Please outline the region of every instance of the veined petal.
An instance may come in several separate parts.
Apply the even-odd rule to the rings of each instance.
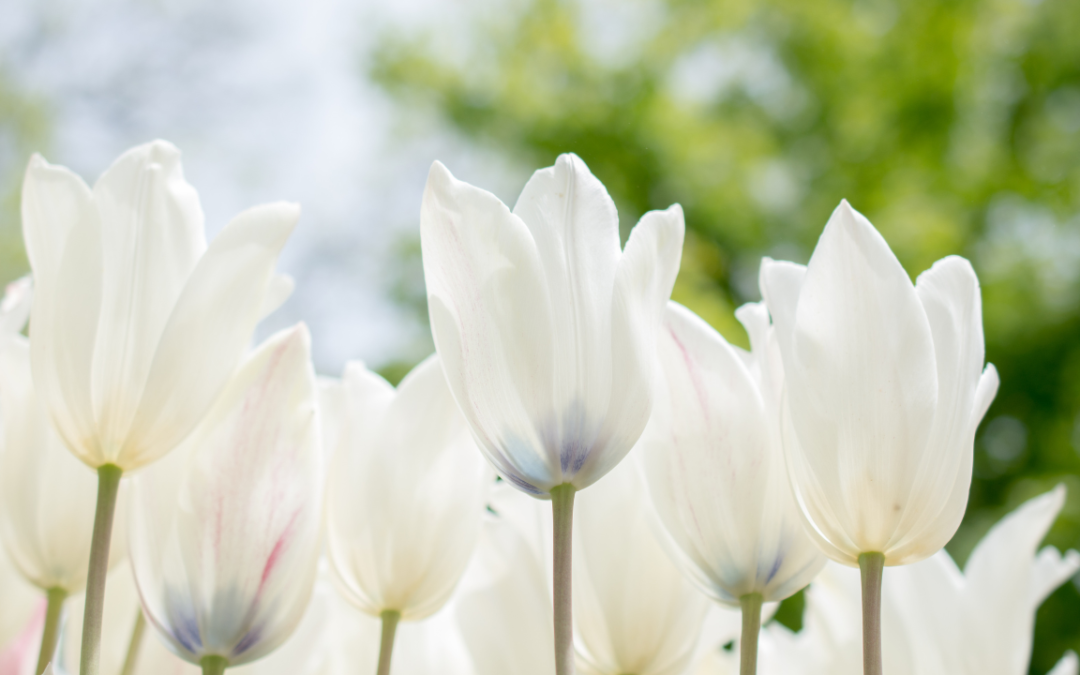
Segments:
[[[825,561],[805,534],[787,478],[781,449],[778,412],[762,393],[760,379],[751,372],[747,361],[712,328],[687,309],[672,302],[668,306],[659,352],[665,382],[658,407],[642,441],[644,465],[652,499],[668,532],[679,549],[686,574],[716,601],[737,605],[742,595],[759,592],[768,601],[781,600],[802,587],[820,570]]]
[[[136,411],[163,330],[187,279],[206,248],[203,214],[196,191],[183,179],[179,150],[165,141],[155,141],[126,151],[98,180],[94,188],[94,199],[101,221],[103,267],[101,312],[94,341],[91,393],[98,434],[106,452],[115,452],[123,443]]]
[[[488,485],[493,477],[474,443],[447,386],[438,358],[432,357],[419,365],[403,380],[396,393],[383,380],[352,363],[344,375],[348,394],[344,442],[335,464],[328,507],[328,552],[338,585],[351,603],[375,617],[387,610],[399,611],[405,620],[423,619],[443,606],[462,574],[476,544]]]
[[[315,378],[310,362],[310,337],[302,324],[272,336],[240,368],[185,446],[163,463],[136,479],[142,507],[135,509],[132,558],[146,616],[179,655],[194,663],[207,654],[224,655],[233,667],[269,653],[292,632],[305,610],[314,581],[319,550],[323,469],[315,407]],[[174,460],[186,463],[179,491],[166,489],[177,469]]]
[[[438,161],[431,167],[421,212],[421,241],[433,336],[451,390],[484,453],[499,472],[521,489],[540,495],[561,482],[558,449],[548,446],[535,421],[552,420],[564,411],[552,410],[551,376],[556,365],[550,340],[553,328],[551,302],[542,281],[542,266],[536,246],[526,225],[490,193],[456,180]]]
[[[528,226],[541,264],[541,278],[551,302],[551,331],[545,338],[551,346],[555,367],[547,375],[553,429],[545,430],[548,444],[558,446],[562,474],[570,479],[592,447],[612,396],[612,361],[608,355],[611,345],[613,284],[620,258],[618,217],[615,206],[603,185],[592,175],[583,161],[574,154],[560,155],[554,166],[536,171],[522,192],[512,212]],[[526,381],[519,381],[518,387],[530,386]]]
[[[130,432],[112,460],[127,471],[144,465],[170,451],[184,439],[207,411],[234,370],[249,341],[260,314],[278,255],[299,217],[299,208],[295,205],[279,203],[249,209],[232,220],[212,243],[191,274],[162,333]]]
[[[799,491],[806,491],[811,483],[801,472],[811,472],[823,493],[821,500],[803,500],[804,505],[827,502],[858,550],[848,552],[885,551],[909,505],[907,500],[927,447],[938,398],[938,382],[932,337],[927,317],[911,282],[884,240],[868,221],[843,201],[831,218],[810,261],[799,295],[789,352],[784,358],[790,413],[803,462],[792,466]],[[821,529],[821,519],[811,511],[810,518]],[[777,323],[783,351],[785,332]],[[835,533],[822,531],[830,539]]]
[[[646,425],[651,411],[657,337],[680,264],[685,228],[681,206],[676,204],[664,211],[649,211],[631,231],[616,274],[612,311],[611,354],[612,369],[611,400],[597,440],[574,483],[579,490],[598,480],[622,460],[637,441]]]

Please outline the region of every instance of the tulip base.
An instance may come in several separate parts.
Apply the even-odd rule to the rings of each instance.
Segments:
[[[858,559],[861,574],[863,650],[864,675],[882,675],[881,628],[881,586],[885,556],[881,553],[872,552],[861,554]]]
[[[228,662],[224,657],[215,655],[209,655],[202,658],[200,662],[203,675],[222,675],[228,666]]]
[[[68,593],[63,588],[50,588],[47,592],[47,604],[45,621],[39,653],[39,657],[35,671],[39,675],[43,673],[51,660],[55,651],[58,638],[63,605]]]
[[[141,608],[137,611],[137,615],[129,642],[128,648],[120,675],[134,675],[139,652],[143,635],[145,631],[146,621]]]
[[[400,612],[391,610],[386,610],[381,613],[382,626],[379,657],[377,669],[377,675],[389,675],[390,671],[391,661],[397,626],[400,620]]]
[[[573,506],[576,489],[570,484],[562,484],[550,490],[553,518],[553,602],[555,657],[555,667],[556,675],[574,675],[574,657],[572,610],[572,542]]]
[[[756,669],[763,597],[760,593],[749,593],[740,598],[742,625],[740,644],[740,675],[756,675]]]
[[[106,579],[108,569],[109,553],[116,503],[123,469],[115,465],[105,464],[97,469],[99,480],[97,502],[93,530],[85,600],[85,607],[80,662],[80,675],[98,675],[100,668],[100,648]]]

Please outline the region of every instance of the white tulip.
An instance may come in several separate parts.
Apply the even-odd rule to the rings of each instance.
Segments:
[[[646,213],[620,251],[618,216],[608,192],[575,154],[565,154],[551,167],[536,172],[526,185],[512,212],[492,194],[457,180],[437,161],[430,170],[421,210],[421,241],[432,333],[450,388],[482,451],[503,478],[522,491],[551,502],[554,518],[554,604],[556,674],[569,675],[573,669],[571,589],[573,493],[594,483],[619,463],[641,435],[652,405],[652,377],[657,328],[678,271],[684,232],[681,207]]]
[[[1062,486],[1025,503],[992,528],[972,553],[962,573],[944,550],[926,560],[892,571],[885,582],[883,598],[883,651],[886,672],[928,675],[1023,675],[1029,671],[1035,611],[1052,591],[1080,570],[1080,554],[1070,550],[1064,556],[1052,547],[1037,548],[1064,503],[1065,491]],[[858,572],[830,563],[808,589],[803,629],[796,635],[777,623],[762,630],[760,670],[765,675],[855,675],[862,671],[858,656],[860,613]],[[698,665],[694,675],[718,675],[736,672],[734,655],[712,653]],[[1077,675],[1077,656],[1069,652],[1057,664],[1052,675]]]
[[[298,217],[298,207],[286,203],[257,207],[238,215],[207,248],[200,204],[195,190],[183,179],[178,149],[160,140],[128,150],[104,173],[91,190],[78,176],[35,155],[27,168],[22,195],[23,233],[37,289],[31,318],[32,360],[36,387],[69,449],[92,468],[112,463],[127,472],[156,460],[183,440],[206,413],[240,360],[256,323],[268,306],[283,301],[291,284],[272,275],[276,259]]]
[[[964,513],[970,488],[974,432],[997,390],[998,376],[992,365],[985,366],[979,283],[968,261],[952,255],[920,275],[914,286],[881,235],[844,201],[832,215],[807,267],[764,260],[761,272],[762,287],[775,327],[784,365],[790,433],[785,438],[790,474],[801,506],[812,527],[808,530],[829,558],[856,567],[861,553],[883,553],[886,566],[912,563],[934,554],[954,535]]]
[[[670,302],[659,347],[665,393],[641,442],[642,463],[653,503],[667,532],[677,545],[685,571],[703,591],[718,601],[736,607],[744,595],[759,594],[765,602],[780,601],[807,585],[826,561],[806,534],[787,477],[780,436],[778,407],[784,372],[764,306],[758,304],[744,305],[736,314],[751,336],[752,353],[729,345],[720,334],[685,307]]]
[[[348,363],[343,378],[345,399],[338,427],[339,446],[334,462],[328,502],[328,554],[341,592],[352,604],[371,616],[383,618],[391,648],[397,620],[414,621],[429,617],[446,603],[465,569],[479,536],[487,490],[493,478],[474,442],[446,384],[439,359],[433,356],[416,367],[395,389],[383,379],[357,363]]]
[[[650,425],[640,441],[643,463],[653,503],[684,571],[701,590],[719,602],[743,608],[745,631],[743,642],[746,672],[753,672],[762,603],[784,600],[810,582],[827,561],[805,532],[788,479],[781,444],[779,405],[783,383],[783,367],[765,306],[758,304],[744,305],[736,314],[751,336],[751,353],[729,345],[723,337],[688,309],[670,302],[658,348],[664,379]]]
[[[316,383],[310,360],[310,337],[302,324],[272,336],[245,361],[205,419],[180,450],[134,480],[130,555],[146,618],[179,656],[212,672],[250,662],[274,650],[292,633],[302,616],[312,592],[320,544],[322,491],[324,472],[316,415]]]
[[[11,559],[25,578],[40,589],[64,596],[81,591],[86,584],[97,483],[95,475],[67,450],[38,401],[31,375],[28,341],[19,334],[30,311],[31,288],[28,277],[8,286],[0,313],[0,409],[3,415],[3,449],[0,455],[0,534]],[[112,565],[123,559],[123,555],[113,555]]]
[[[575,519],[574,603],[580,672],[596,675],[678,675],[685,671],[693,657],[710,603],[682,574],[653,532],[660,526],[654,523],[648,500],[641,498],[646,489],[633,462],[625,462],[613,470],[606,479],[578,497]]]
[[[618,216],[608,192],[575,154],[560,155],[555,166],[537,171],[525,187],[512,212],[492,194],[455,179],[440,162],[431,167],[421,212],[421,240],[433,335],[450,387],[484,453],[504,478],[531,495],[546,495],[553,487],[569,483],[579,490],[598,480],[622,459],[639,437],[650,411],[652,359],[657,328],[679,267],[684,229],[681,207],[647,213],[631,234],[624,251],[620,251]]]

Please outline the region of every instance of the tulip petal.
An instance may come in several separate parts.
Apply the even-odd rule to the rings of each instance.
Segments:
[[[561,411],[553,410],[550,383],[555,364],[550,338],[552,332],[551,305],[547,289],[541,285],[543,267],[529,228],[493,195],[455,179],[443,165],[435,161],[429,174],[421,214],[421,240],[433,336],[452,392],[473,431],[482,450],[499,472],[521,489],[540,494],[561,482],[558,451],[542,438],[532,420],[553,420]]]
[[[891,564],[915,562],[934,553],[947,543],[958,527],[966,509],[972,469],[974,429],[970,422],[976,391],[983,368],[984,349],[979,282],[969,262],[962,258],[951,256],[938,261],[918,277],[916,291],[925,309],[932,333],[938,378],[938,404],[925,453],[906,501],[908,506],[897,530],[898,536],[889,544]]]
[[[897,529],[928,442],[938,397],[938,383],[931,332],[925,311],[908,277],[882,237],[867,220],[843,201],[833,214],[810,261],[799,295],[785,366],[791,417],[803,461],[793,465],[794,481],[802,493],[812,484],[803,474],[812,474],[823,494],[802,500],[806,508],[818,509],[827,504],[855,545],[842,562],[852,564],[860,552],[885,550]],[[835,532],[821,532],[839,546],[843,536]],[[823,516],[812,512],[808,516],[821,529]],[[782,349],[785,331],[777,325]]]
[[[631,232],[616,274],[612,313],[611,350],[611,398],[603,426],[588,459],[574,483],[578,489],[588,486],[603,476],[622,460],[638,440],[648,421],[651,409],[657,335],[680,265],[685,229],[682,208],[676,204],[666,210],[647,212]]]
[[[163,331],[132,428],[118,461],[128,470],[148,463],[168,452],[183,440],[209,408],[231,374],[248,343],[260,314],[278,255],[299,217],[299,207],[290,204],[278,203],[249,209],[233,219],[212,243],[191,274]]]
[[[109,244],[102,247],[102,301],[94,348],[91,393],[97,427],[103,445],[110,450],[121,446],[131,425],[161,336],[184,285],[206,247],[203,215],[196,191],[183,179],[179,150],[165,141],[156,141],[128,150],[103,174],[94,187],[94,198],[100,217],[103,241]]]
[[[303,324],[272,336],[245,361],[185,446],[136,480],[141,508],[134,509],[132,559],[146,616],[178,655],[195,664],[206,654],[224,655],[234,667],[269,653],[289,635],[302,617],[314,584],[319,546],[323,469],[315,410],[315,378],[310,362],[310,338]],[[180,486],[174,477],[179,467],[184,478]]]
[[[551,333],[547,336],[557,365],[548,375],[555,429],[547,431],[549,444],[558,444],[562,472],[572,476],[580,467],[595,442],[602,415],[612,397],[612,360],[595,357],[608,351],[612,329],[612,284],[620,258],[618,215],[607,191],[577,155],[565,154],[558,157],[555,166],[536,171],[522,192],[512,212],[527,225],[534,241],[551,306]]]
[[[464,571],[478,537],[490,471],[473,442],[446,383],[438,357],[431,357],[411,371],[395,392],[386,382],[354,363],[346,371],[347,411],[342,449],[336,462],[328,505],[328,550],[337,583],[348,600],[374,617],[387,610],[398,611],[406,621],[421,619],[443,607]]]

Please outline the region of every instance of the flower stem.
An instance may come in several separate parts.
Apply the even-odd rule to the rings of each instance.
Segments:
[[[882,675],[881,626],[881,591],[882,577],[885,558],[882,553],[869,552],[861,554],[858,559],[862,583],[862,606],[863,652],[864,675]]]
[[[392,610],[386,610],[381,613],[382,627],[379,657],[377,669],[377,675],[389,675],[390,671],[391,661],[397,625],[400,619],[400,612]]]
[[[63,588],[49,588],[47,592],[47,605],[45,622],[37,665],[35,672],[40,675],[52,659],[55,652],[58,637],[63,604],[68,594]]]
[[[140,647],[146,624],[145,618],[141,608],[137,611],[137,615],[131,635],[128,648],[120,675],[134,675]]]
[[[108,568],[109,551],[116,503],[122,471],[118,466],[106,464],[98,468],[98,492],[88,572],[80,664],[80,675],[98,675],[100,667],[100,648],[106,579]]]
[[[209,655],[202,658],[200,662],[203,675],[222,675],[228,666],[228,662],[224,657],[215,655]]]
[[[763,597],[760,593],[751,593],[742,596],[740,600],[742,619],[742,630],[740,642],[740,675],[756,675],[756,671],[759,635],[761,626],[761,617]]]
[[[553,581],[554,597],[553,602],[555,657],[555,667],[556,675],[574,675],[574,656],[572,610],[572,542],[573,508],[575,489],[571,484],[567,483],[555,487],[550,491],[552,504],[553,524]]]

